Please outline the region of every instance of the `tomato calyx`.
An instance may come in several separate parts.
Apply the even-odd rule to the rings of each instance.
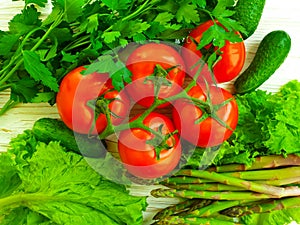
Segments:
[[[195,121],[195,124],[199,124],[205,120],[210,117],[215,120],[221,125],[227,129],[233,131],[233,128],[231,127],[220,118],[217,113],[220,109],[235,99],[231,98],[225,100],[218,104],[213,104],[210,92],[208,90],[206,97],[207,97],[206,101],[201,100],[197,98],[191,97],[191,99],[190,99],[196,107],[200,109],[202,111],[202,115]]]
[[[169,68],[165,69],[159,64],[156,64],[153,73],[145,78],[144,83],[145,84],[147,84],[148,81],[151,81],[153,83],[154,87],[154,95],[157,99],[160,90],[162,86],[171,86],[172,84],[172,82],[168,79],[166,78],[169,76],[169,72],[178,67],[180,65],[176,65]]]
[[[163,132],[163,124],[159,126],[157,131],[154,132],[152,129],[152,133],[156,133],[154,134],[154,138],[151,139],[146,141],[146,143],[154,147],[154,148],[156,155],[156,159],[159,160],[160,160],[160,153],[165,150],[169,150],[175,147],[176,143],[176,141],[174,137],[174,135],[178,133],[178,130],[176,130],[170,133],[164,135]],[[170,141],[171,139],[171,143],[169,143]]]

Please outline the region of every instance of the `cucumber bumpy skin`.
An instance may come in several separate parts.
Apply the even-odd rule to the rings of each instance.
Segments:
[[[245,40],[253,34],[257,28],[261,18],[265,4],[265,0],[238,0],[238,1],[233,9],[235,13],[232,17],[234,19],[240,23],[245,29],[248,32],[246,33],[241,32],[241,34],[244,40]]]
[[[291,39],[288,33],[282,30],[276,30],[267,34],[263,39],[259,45],[256,53],[252,61],[246,70],[241,74],[239,76],[234,83],[235,93],[241,94],[253,91],[265,82],[280,66],[286,58],[290,50],[291,46]]]

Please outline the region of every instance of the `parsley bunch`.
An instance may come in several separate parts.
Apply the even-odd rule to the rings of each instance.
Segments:
[[[142,42],[148,40],[181,41],[188,35],[189,31],[208,19],[219,20],[229,32],[224,32],[224,29],[212,29],[205,37],[205,43],[214,39],[213,44],[220,48],[224,45],[225,40],[236,40],[233,30],[243,29],[238,23],[230,18],[234,12],[230,9],[234,4],[233,0],[208,1],[204,0],[118,0],[114,1],[108,0],[52,0],[52,9],[45,19],[41,20],[41,13],[37,8],[43,8],[48,4],[47,0],[25,0],[25,6],[21,13],[14,16],[10,22],[8,31],[0,31],[0,92],[7,89],[11,91],[10,99],[0,110],[0,115],[20,102],[27,103],[49,102],[52,106],[55,102],[55,98],[61,79],[70,71],[78,66],[90,64],[94,60],[98,59],[97,67],[89,70],[105,72],[110,73],[116,89],[121,89],[124,85],[124,81],[130,82],[130,72],[125,69],[117,73],[116,68],[124,68],[120,59],[109,54],[101,58],[105,52],[124,47],[131,42]],[[213,54],[210,61],[217,60]]]

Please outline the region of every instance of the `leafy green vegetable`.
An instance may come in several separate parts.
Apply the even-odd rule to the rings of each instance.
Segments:
[[[191,157],[187,159],[188,161],[186,165],[193,168],[198,168],[204,160],[207,166],[211,164],[220,165],[234,163],[246,164],[250,165],[256,156],[271,155],[280,155],[295,154],[300,155],[300,107],[299,103],[300,99],[300,83],[297,79],[284,84],[277,93],[269,93],[262,90],[258,90],[242,95],[237,95],[236,98],[238,104],[239,114],[238,126],[230,138],[221,145],[220,148],[211,153],[211,149],[203,149],[197,148]],[[209,161],[203,158],[208,155],[211,156],[212,154],[216,157],[208,157]],[[194,148],[194,146],[189,146],[184,147],[188,150]]]
[[[146,40],[182,41],[193,28],[212,17],[222,22],[229,32],[218,30],[210,34],[217,37],[214,42],[221,46],[225,39],[232,39],[238,37],[231,32],[233,28],[237,29],[241,28],[236,21],[230,19],[231,12],[229,7],[233,1],[219,0],[215,9],[204,0],[167,0],[148,0],[144,1],[138,0],[131,1],[125,0],[112,1],[104,0],[52,0],[52,9],[45,19],[41,20],[41,14],[36,5],[42,8],[47,5],[45,0],[25,0],[25,6],[21,13],[14,16],[9,23],[9,31],[0,31],[0,87],[0,91],[10,89],[11,97],[0,111],[0,115],[19,102],[48,102],[53,105],[60,81],[68,72],[78,66],[87,65],[96,60],[98,69],[94,66],[94,71],[100,70],[110,73],[114,87],[118,90],[124,88],[124,82],[131,82],[131,77],[129,71],[120,66],[120,61],[117,56],[118,52],[114,52],[111,56],[113,64],[108,60],[100,60],[102,63],[97,62],[99,58],[107,52],[125,46],[131,42],[142,42]],[[217,58],[214,54],[210,60],[211,64]]]
[[[292,209],[287,209],[272,211],[274,212],[268,213],[252,214],[242,217],[241,220],[245,225],[259,224],[260,225],[279,225],[288,224],[292,222],[300,223],[300,221],[299,208],[290,208]]]
[[[0,224],[60,224],[64,225],[71,224],[142,224],[142,212],[147,205],[145,197],[139,197],[131,196],[125,186],[110,181],[98,174],[87,162],[82,156],[72,152],[68,152],[56,142],[51,142],[47,145],[42,142],[38,142],[31,133],[31,131],[26,131],[11,142],[11,149],[6,153],[0,154],[0,179],[1,183],[0,192]],[[99,165],[104,165],[101,161]],[[16,222],[16,214],[18,219]]]
[[[298,154],[300,153],[300,123],[300,107],[299,103],[300,97],[300,82],[296,80],[293,80],[282,86],[279,92],[273,94],[260,90],[243,95],[237,96],[237,100],[239,108],[239,120],[237,128],[230,139],[221,146],[220,151],[224,154],[220,154],[217,160],[221,163],[230,163],[234,162],[241,163],[245,163],[249,164],[255,156],[261,155]]]

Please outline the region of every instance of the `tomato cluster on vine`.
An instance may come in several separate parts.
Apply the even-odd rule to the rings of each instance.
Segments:
[[[130,173],[138,177],[149,179],[164,176],[172,172],[177,166],[180,160],[182,152],[181,140],[185,140],[195,146],[206,148],[220,145],[231,136],[237,125],[238,119],[238,107],[233,95],[228,91],[218,86],[219,83],[227,82],[236,78],[242,69],[245,57],[245,47],[243,42],[232,43],[226,42],[224,48],[218,49],[222,54],[220,60],[216,62],[211,71],[203,59],[203,52],[197,49],[197,45],[204,31],[212,25],[211,21],[202,24],[190,33],[183,46],[177,46],[169,43],[153,42],[137,45],[132,49],[124,61],[127,68],[131,73],[131,82],[125,84],[124,89],[118,91],[113,87],[111,78],[108,73],[98,73],[84,74],[85,66],[80,67],[70,72],[63,78],[56,100],[58,111],[65,124],[75,132],[99,136],[101,140],[115,133],[118,139],[118,149],[121,161]],[[131,116],[131,109],[137,104],[145,109],[142,113]],[[170,111],[170,115],[164,115],[156,110],[166,108]]]

